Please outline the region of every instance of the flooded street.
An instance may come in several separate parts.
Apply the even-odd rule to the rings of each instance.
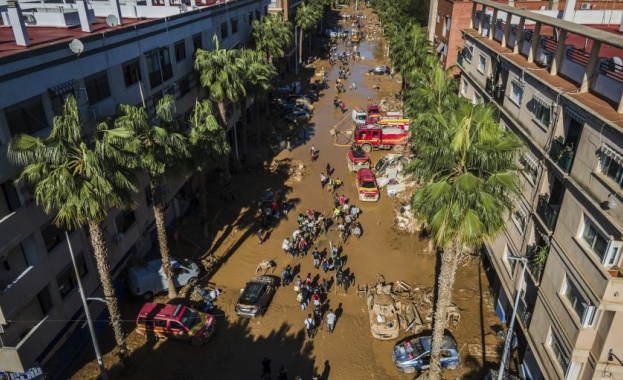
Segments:
[[[293,151],[282,150],[274,159],[273,164],[305,164],[303,179],[299,183],[282,172],[243,171],[233,177],[233,182],[240,196],[234,203],[218,200],[219,187],[217,183],[210,185],[214,195],[210,205],[217,231],[205,239],[197,218],[187,217],[179,228],[181,240],[178,244],[171,242],[172,250],[186,257],[201,257],[208,253],[226,258],[223,265],[209,280],[224,291],[216,303],[217,332],[215,338],[203,347],[193,347],[185,341],[166,340],[150,343],[134,332],[129,333],[128,340],[136,370],[132,375],[121,375],[111,352],[103,359],[111,369],[110,378],[145,379],[198,379],[223,380],[260,378],[262,358],[267,357],[272,361],[273,380],[281,366],[287,369],[289,380],[300,374],[303,380],[310,380],[314,374],[323,380],[414,378],[397,371],[392,361],[392,348],[398,340],[383,342],[372,337],[365,299],[356,297],[356,288],[365,284],[373,285],[376,273],[382,273],[389,284],[401,279],[414,286],[433,287],[436,261],[428,251],[428,240],[398,232],[392,227],[398,200],[388,197],[383,188],[379,202],[359,202],[353,174],[347,170],[346,159],[349,131],[354,128],[349,115],[353,106],[363,107],[400,90],[400,83],[386,75],[368,75],[368,70],[379,64],[386,64],[378,40],[359,44],[359,51],[365,60],[349,61],[350,77],[345,81],[346,93],[339,95],[349,110],[344,113],[332,106],[339,64],[331,69],[326,61],[316,62],[315,67],[326,67],[330,88],[322,92],[309,127]],[[346,293],[334,289],[334,272],[325,273],[313,267],[311,255],[295,259],[283,252],[280,243],[298,227],[296,217],[310,208],[328,216],[333,208],[332,194],[320,188],[320,176],[328,162],[335,169],[333,177],[341,179],[345,185],[336,191],[361,208],[362,238],[350,238],[341,255],[346,259],[344,267],[355,281]],[[239,318],[234,310],[240,291],[255,274],[257,265],[264,260],[274,260],[277,265],[274,275],[279,276],[286,265],[290,264],[303,279],[309,272],[313,278],[329,280],[331,287],[326,301],[338,316],[334,333],[330,333],[323,327],[312,340],[306,338],[303,320],[313,311],[313,305],[302,311],[292,286],[278,289],[264,317],[252,320]],[[454,301],[462,312],[460,323],[451,329],[461,350],[464,367],[446,374],[452,378],[480,368],[483,356],[467,357],[484,344],[495,346],[498,342],[484,333],[495,320],[492,307],[479,296],[487,292],[486,277],[477,264],[471,263],[458,269]],[[281,188],[294,205],[287,218],[272,227],[267,241],[260,245],[256,235],[259,225],[255,217],[256,205],[263,188]],[[130,331],[142,301],[136,300],[124,308],[125,328]],[[331,231],[315,241],[320,251],[339,241],[336,231]],[[92,361],[73,374],[72,379],[91,378],[98,366]],[[312,164],[308,155],[312,143],[319,152],[319,159]],[[337,144],[333,143],[330,131],[336,125],[342,133]],[[373,165],[388,152],[372,152]],[[353,81],[357,84],[357,91],[347,90]],[[346,50],[342,43],[337,52]],[[487,362],[498,359],[486,356]]]

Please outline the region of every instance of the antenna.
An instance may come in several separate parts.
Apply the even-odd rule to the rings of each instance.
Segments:
[[[112,14],[111,14],[106,17],[106,22],[108,26],[113,27],[117,26],[119,23],[118,17]]]
[[[84,50],[84,46],[82,42],[78,39],[73,39],[69,44],[69,48],[73,53],[78,54],[82,53]]]
[[[186,4],[184,3],[182,3],[179,8],[180,8],[181,12],[186,12],[188,8]]]

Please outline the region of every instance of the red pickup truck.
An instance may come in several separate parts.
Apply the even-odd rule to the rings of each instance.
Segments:
[[[351,149],[347,154],[347,164],[350,171],[356,172],[360,169],[365,168],[370,168],[370,159],[367,153],[361,149]]]

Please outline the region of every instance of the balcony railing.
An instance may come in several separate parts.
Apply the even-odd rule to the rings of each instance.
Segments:
[[[531,245],[526,248],[526,257],[528,260],[528,268],[535,282],[535,285],[540,285],[540,282],[547,259],[549,252],[549,248],[550,247],[546,246]]]
[[[570,172],[574,157],[575,153],[571,146],[563,144],[565,143],[559,139],[555,139],[549,152],[550,156],[554,161],[560,168],[564,172],[568,174]]]
[[[518,317],[521,321],[525,328],[528,328],[531,318],[532,313],[530,310],[530,306],[526,304],[523,300],[520,300],[519,303],[517,310],[517,315]]]
[[[537,214],[540,218],[545,224],[550,231],[553,231],[556,224],[558,214],[558,210],[548,203],[548,197],[541,195],[539,198],[537,206]]]

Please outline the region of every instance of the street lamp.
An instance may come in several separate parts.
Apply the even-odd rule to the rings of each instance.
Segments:
[[[516,256],[507,256],[507,259],[519,261],[523,264],[517,292],[514,303],[513,311],[511,317],[504,347],[499,371],[497,380],[503,380],[504,375],[509,357],[509,353],[511,346],[511,341],[513,338],[514,324],[519,303],[521,294],[521,290],[523,286],[526,268],[527,266],[528,260],[526,257]]]
[[[95,353],[102,380],[108,380],[107,374],[104,365],[92,319],[82,285],[79,272],[76,263],[70,239],[66,230],[65,235],[69,246],[69,250],[78,285],[80,295],[83,305]],[[106,299],[96,298],[88,298],[91,300],[98,300],[107,303]]]

